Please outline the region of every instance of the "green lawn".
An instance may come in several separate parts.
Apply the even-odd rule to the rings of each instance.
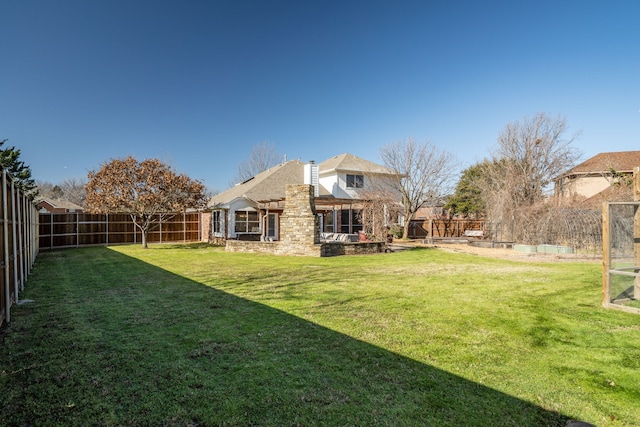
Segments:
[[[92,248],[40,253],[21,299],[35,300],[12,309],[12,323],[0,330],[0,388],[2,395],[0,425],[260,426],[521,426],[564,425],[571,418],[603,426],[640,426],[640,316],[601,308],[601,265],[597,263],[520,263],[427,249],[376,255],[328,258],[279,257],[230,253],[204,245],[171,246]]]

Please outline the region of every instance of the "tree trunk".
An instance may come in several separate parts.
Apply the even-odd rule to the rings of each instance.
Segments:
[[[148,230],[146,229],[141,229],[142,239],[142,247],[146,249],[148,248],[147,238]]]
[[[408,214],[405,213],[405,218],[403,226],[403,234],[402,239],[408,240],[410,238],[409,236],[409,232],[411,224],[411,222],[414,217],[414,213]]]

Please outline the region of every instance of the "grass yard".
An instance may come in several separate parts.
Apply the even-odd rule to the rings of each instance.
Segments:
[[[0,425],[131,426],[419,426],[563,426],[573,418],[601,426],[640,426],[640,316],[601,308],[601,265],[596,263],[522,263],[428,249],[389,254],[328,258],[302,258],[228,253],[205,245],[177,245],[173,246],[90,248],[41,253],[21,299],[35,300],[12,309],[12,322],[0,332],[0,385],[2,392]]]

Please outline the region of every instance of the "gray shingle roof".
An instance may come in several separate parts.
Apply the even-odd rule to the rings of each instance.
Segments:
[[[281,200],[285,199],[285,185],[290,184],[304,184],[304,163],[299,160],[292,160],[285,163],[278,165],[258,174],[254,177],[214,196],[208,202],[208,207],[219,207],[225,205],[238,198],[246,198],[256,202],[265,202]],[[387,168],[350,154],[342,154],[324,161],[318,165],[320,175],[326,172],[351,172],[383,174],[391,173]],[[332,197],[328,190],[320,185],[319,196]]]
[[[211,198],[208,204],[211,207],[228,203],[237,198],[244,197],[257,202],[264,202],[274,200],[280,200],[285,198],[285,184],[303,184],[304,163],[298,160],[292,160],[287,162],[273,167],[256,175],[256,176],[242,183],[238,184],[223,192]]]
[[[319,173],[322,174],[328,173],[333,171],[354,172],[365,172],[379,174],[390,174],[391,172],[388,168],[369,161],[348,153],[345,153],[326,160],[319,164]]]

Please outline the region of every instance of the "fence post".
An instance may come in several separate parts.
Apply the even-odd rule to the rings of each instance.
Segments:
[[[29,238],[27,241],[29,245],[29,254],[28,273],[30,273],[34,263],[35,263],[35,259],[39,250],[39,215],[35,206],[27,202],[29,208],[28,210],[30,219],[28,224],[29,228]]]
[[[18,266],[17,243],[17,230],[16,205],[15,201],[16,193],[16,187],[12,178],[11,180],[11,214],[12,222],[11,220],[12,238],[12,246],[11,250],[13,257],[13,279],[14,291],[16,303],[19,301]]]
[[[634,264],[637,269],[640,264],[640,210],[636,204],[634,210],[634,231],[633,235],[634,247]],[[634,201],[640,201],[640,167],[635,167],[633,170],[633,179]],[[634,280],[634,299],[640,299],[640,276],[636,276]]]
[[[37,209],[32,205],[32,213],[33,217],[32,224],[32,235],[34,236],[32,240],[33,242],[33,254],[30,267],[33,267],[33,264],[35,264],[35,260],[39,251],[39,217],[37,213]]]
[[[49,213],[50,219],[50,244],[49,248],[52,249],[53,249],[54,245],[53,239],[54,233],[54,228],[53,230],[54,225],[53,220],[53,213]]]
[[[7,204],[7,177],[6,170],[3,169],[2,174],[2,204],[3,216],[2,214],[3,222],[3,270],[5,301],[5,319],[8,324],[11,319],[10,312],[10,308],[12,304],[10,292],[9,261],[8,223]]]
[[[38,237],[33,232],[33,216],[38,214],[36,211],[34,215],[35,207],[32,205],[30,206],[27,198],[25,196],[24,200],[24,204],[26,216],[25,221],[25,236],[24,240],[25,248],[26,261],[25,266],[25,280],[26,282],[26,277],[31,271],[34,244],[33,239]]]
[[[20,291],[24,291],[24,283],[25,263],[24,242],[23,242],[25,233],[24,220],[24,202],[25,198],[24,194],[20,193],[17,205],[17,209],[18,231],[19,229],[18,238],[18,253],[20,257],[20,266],[19,273]]]
[[[608,307],[610,298],[609,299],[610,287],[610,273],[609,275],[610,267],[610,243],[609,212],[610,214],[609,203],[604,202],[602,209],[602,242],[603,246],[602,250],[603,270],[603,281],[602,300],[602,304],[604,307]]]

